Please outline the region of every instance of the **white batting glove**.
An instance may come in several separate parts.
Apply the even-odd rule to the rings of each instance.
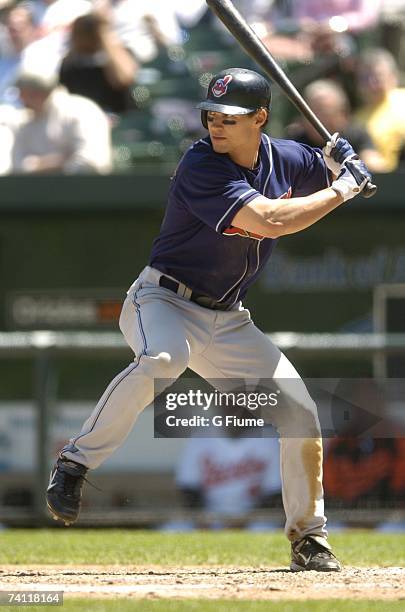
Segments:
[[[371,178],[371,176],[365,164],[359,159],[352,159],[341,165],[341,172],[337,179],[333,180],[331,187],[342,196],[344,201],[351,199],[360,193]]]
[[[339,133],[334,133],[330,141],[328,141],[322,150],[323,152],[323,156],[325,163],[327,167],[334,175],[338,176],[341,172],[342,169],[340,164],[334,160],[331,156],[331,150],[335,147],[337,139],[339,138]]]
[[[328,141],[323,149],[323,156],[325,163],[330,171],[337,176],[341,173],[343,163],[351,159],[357,155],[350,143],[345,139],[339,136],[339,133],[335,132],[329,141]]]

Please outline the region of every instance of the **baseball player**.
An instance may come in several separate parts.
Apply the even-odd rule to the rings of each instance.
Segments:
[[[205,379],[274,379],[281,392],[288,396],[291,415],[277,426],[280,436],[280,456],[283,502],[286,515],[285,533],[292,547],[291,570],[340,571],[340,564],[328,544],[322,485],[322,442],[316,407],[298,373],[286,357],[254,324],[242,301],[247,291],[267,263],[278,238],[307,228],[361,191],[370,176],[348,142],[335,136],[322,151],[294,142],[270,138],[262,132],[269,118],[271,99],[270,85],[261,75],[249,70],[234,68],[218,73],[210,82],[206,99],[198,105],[208,136],[195,143],[184,155],[172,180],[166,212],[160,232],[153,245],[149,263],[130,287],[120,315],[120,328],[136,359],[112,381],[78,434],[63,448],[51,473],[47,497],[48,507],[54,517],[68,525],[76,521],[80,509],[82,487],[88,470],[96,468],[120,446],[133,426],[138,415],[157,396],[154,381],[160,379],[159,393],[189,367]],[[301,437],[290,433],[294,423],[300,423]],[[285,382],[295,378],[293,390]]]
[[[209,437],[189,438],[176,470],[176,483],[182,494],[185,507],[200,507],[212,512],[229,515],[239,515],[254,508],[276,502],[281,490],[279,459],[279,443],[277,437],[255,438],[236,430],[237,435],[231,435],[226,427],[222,437]]]

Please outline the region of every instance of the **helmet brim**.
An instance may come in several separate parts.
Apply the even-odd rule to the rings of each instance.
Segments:
[[[204,101],[199,103],[196,107],[198,109],[208,111],[217,112],[229,115],[243,115],[248,114],[259,109],[254,108],[246,108],[235,106],[231,106],[214,102]]]

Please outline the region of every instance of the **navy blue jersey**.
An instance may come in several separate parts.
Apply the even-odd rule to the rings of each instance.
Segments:
[[[153,243],[150,265],[180,281],[195,291],[230,305],[243,298],[248,288],[255,280],[270,256],[276,241],[270,238],[265,238],[234,227],[232,221],[237,212],[249,202],[261,195],[273,199],[306,196],[328,186],[328,173],[320,151],[293,141],[274,139],[262,134],[258,167],[253,171],[235,164],[227,154],[219,154],[214,151],[209,137],[196,142],[183,157],[172,180],[166,211],[159,235]]]

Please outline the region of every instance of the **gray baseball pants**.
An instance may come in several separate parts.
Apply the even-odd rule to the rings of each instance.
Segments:
[[[62,451],[62,455],[92,469],[96,468],[120,446],[134,425],[138,415],[155,398],[154,379],[167,379],[167,387],[189,367],[204,379],[274,379],[282,393],[288,395],[288,408],[279,423],[274,423],[280,435],[282,493],[286,519],[285,533],[292,542],[309,533],[326,537],[322,481],[322,442],[316,407],[298,373],[286,357],[252,322],[249,311],[238,302],[230,311],[210,310],[189,300],[190,291],[182,284],[177,293],[159,286],[160,271],[147,266],[130,288],[121,312],[120,327],[126,341],[136,355],[134,361],[112,380],[79,434],[71,439]],[[294,379],[294,385],[288,385],[288,379]]]

